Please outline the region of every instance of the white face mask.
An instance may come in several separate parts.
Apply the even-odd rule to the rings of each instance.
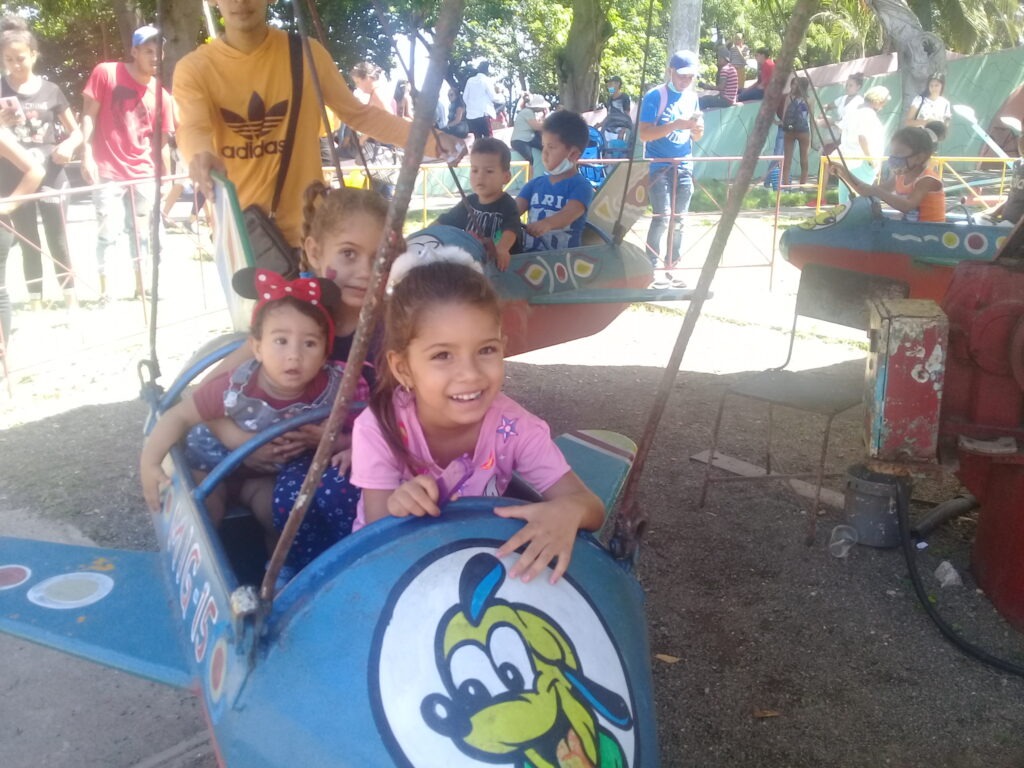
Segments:
[[[574,165],[573,161],[567,156],[555,169],[549,170],[545,168],[545,173],[548,175],[561,175],[570,171]]]

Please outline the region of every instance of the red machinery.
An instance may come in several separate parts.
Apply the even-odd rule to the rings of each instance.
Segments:
[[[869,453],[876,462],[911,466],[938,459],[945,465],[955,465],[958,478],[981,503],[972,566],[979,584],[1008,622],[1024,631],[1024,231],[1014,231],[995,262],[963,262],[957,266],[940,311],[933,303],[918,301],[880,301],[873,307],[872,352],[868,368],[867,440]]]
[[[1024,258],[1010,241],[997,261],[989,263],[960,263],[942,305],[949,320],[949,353],[941,418],[941,434],[954,445],[959,463],[958,478],[982,502],[972,562],[977,581],[998,609],[1015,627],[1024,630]]]

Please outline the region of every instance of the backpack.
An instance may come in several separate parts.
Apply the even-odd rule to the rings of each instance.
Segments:
[[[806,132],[809,128],[807,121],[806,114],[801,108],[802,104],[806,109],[806,102],[798,98],[790,100],[785,111],[782,122],[784,131],[789,132]]]
[[[667,85],[663,83],[647,92],[646,96],[653,92],[657,92],[659,97],[659,105],[653,124],[657,125],[658,121],[668,107],[668,92]]]

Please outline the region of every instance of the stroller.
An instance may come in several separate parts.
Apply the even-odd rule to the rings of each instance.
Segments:
[[[584,161],[591,159],[603,159],[606,148],[602,132],[590,126],[588,144],[580,156],[579,169],[582,174],[594,188],[600,187],[606,177],[606,167],[602,164],[588,164]]]
[[[613,110],[605,122],[602,128],[605,141],[605,150],[603,156],[607,159],[625,159],[628,155],[634,128],[632,119],[626,114],[618,110]]]

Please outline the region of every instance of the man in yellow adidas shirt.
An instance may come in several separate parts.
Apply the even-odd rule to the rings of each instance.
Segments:
[[[175,69],[172,91],[179,107],[181,123],[177,135],[178,146],[189,165],[190,175],[202,193],[212,196],[211,170],[224,171],[236,186],[242,208],[257,203],[269,214],[285,142],[292,94],[288,33],[267,26],[267,0],[216,0],[224,23],[224,35],[182,58]],[[303,56],[303,84],[292,152],[276,214],[276,224],[293,247],[300,246],[303,192],[312,181],[322,178],[320,150],[321,116],[317,95],[307,61]],[[384,143],[405,145],[411,123],[373,106],[363,105],[355,98],[325,48],[316,41],[309,40],[325,102],[347,125]],[[426,155],[453,153],[454,140],[442,135],[443,147],[428,139]]]

